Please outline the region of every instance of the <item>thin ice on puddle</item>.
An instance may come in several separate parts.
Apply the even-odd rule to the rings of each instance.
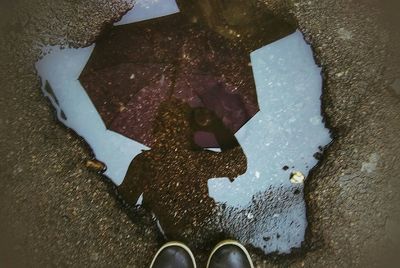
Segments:
[[[305,41],[301,33],[297,31],[287,37],[251,52],[251,64],[255,80],[260,111],[235,134],[247,157],[247,172],[236,179],[233,183],[227,178],[213,178],[208,181],[209,194],[216,202],[225,204],[226,208],[222,213],[222,223],[224,230],[243,243],[249,243],[267,253],[272,252],[289,253],[292,248],[300,247],[306,228],[305,205],[302,193],[303,189],[303,182],[311,168],[317,164],[314,154],[331,141],[329,131],[324,127],[321,111],[322,80],[319,67],[315,64],[310,46]],[[147,147],[139,143],[107,129],[88,95],[78,79],[96,45],[78,49],[54,47],[46,47],[50,52],[37,62],[36,68],[42,80],[42,87],[44,95],[49,98],[56,109],[59,120],[85,139],[92,149],[97,159],[107,166],[105,173],[117,186],[121,184],[132,159]],[[163,1],[141,0],[117,25],[159,17],[178,12],[176,1]],[[45,90],[46,84],[52,88],[52,94]],[[127,77],[134,80],[138,78],[131,75]]]

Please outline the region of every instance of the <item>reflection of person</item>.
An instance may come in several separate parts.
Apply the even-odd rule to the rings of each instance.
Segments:
[[[214,113],[203,108],[191,108],[186,104],[176,100],[161,104],[154,126],[155,144],[149,151],[144,151],[133,160],[123,182],[118,189],[122,197],[128,204],[134,205],[143,192],[143,206],[155,213],[168,238],[179,239],[184,238],[186,233],[190,233],[206,225],[212,216],[216,204],[208,194],[207,182],[209,178],[227,177],[232,180],[246,171],[246,158],[236,139],[229,129],[223,125],[221,121]],[[194,144],[193,139],[194,132],[200,130],[214,133],[222,151],[216,152],[202,149]]]

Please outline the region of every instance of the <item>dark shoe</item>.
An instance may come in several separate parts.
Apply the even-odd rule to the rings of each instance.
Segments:
[[[178,242],[168,242],[161,247],[156,254],[149,268],[196,268],[196,265],[194,257],[191,251],[187,246],[182,243]]]
[[[210,256],[207,264],[207,268],[254,268],[251,258],[249,254],[243,245],[236,241],[229,240],[225,240],[218,244],[213,250]]]

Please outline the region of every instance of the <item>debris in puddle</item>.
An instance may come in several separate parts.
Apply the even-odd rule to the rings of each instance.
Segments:
[[[94,171],[101,173],[102,173],[107,169],[105,164],[100,161],[93,159],[95,160],[90,160],[86,161],[86,167],[91,170]]]
[[[294,184],[299,184],[304,183],[305,179],[305,177],[301,172],[297,171],[293,172],[292,172],[290,176],[290,182]]]
[[[285,171],[286,171],[290,168],[286,165],[281,168]]]
[[[323,154],[320,152],[316,152],[313,156],[314,158],[318,160],[322,160]]]

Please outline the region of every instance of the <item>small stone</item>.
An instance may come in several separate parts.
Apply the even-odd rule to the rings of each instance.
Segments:
[[[95,159],[93,160],[88,160],[86,163],[86,167],[91,170],[98,172],[104,172],[106,169],[106,165],[103,163]]]
[[[338,35],[340,39],[345,40],[350,40],[352,37],[352,33],[349,31],[343,28],[341,28],[337,30]]]
[[[263,240],[267,242],[272,238],[268,236],[269,237],[263,237]]]
[[[343,76],[344,74],[344,72],[338,72],[340,73],[336,73],[335,76],[339,78]]]
[[[301,172],[297,171],[292,173],[291,172],[290,178],[290,182],[294,184],[300,184],[304,182],[305,178],[305,177]]]

